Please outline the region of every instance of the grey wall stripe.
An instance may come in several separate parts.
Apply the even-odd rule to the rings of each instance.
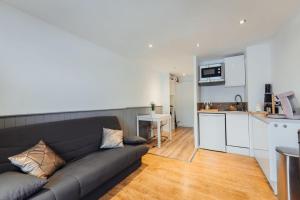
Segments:
[[[131,108],[114,109],[108,110],[82,111],[74,112],[50,113],[40,114],[24,115],[8,116],[0,117],[0,129],[7,128],[23,126],[35,124],[66,120],[82,118],[101,116],[117,116],[119,120],[125,135],[136,135],[136,115],[149,114],[151,109],[147,107],[133,107]],[[157,105],[156,110],[157,113],[162,113],[162,107]]]

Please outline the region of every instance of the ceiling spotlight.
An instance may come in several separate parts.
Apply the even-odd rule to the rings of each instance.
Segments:
[[[246,19],[242,19],[241,21],[240,19],[240,23],[241,25],[246,23],[248,21]]]
[[[154,46],[152,44],[148,44],[148,47],[151,48]]]
[[[185,77],[186,75],[186,73],[182,73],[182,76]]]
[[[200,44],[198,43],[195,45],[198,47],[200,47]]]

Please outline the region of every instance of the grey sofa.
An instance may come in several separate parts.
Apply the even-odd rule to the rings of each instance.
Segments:
[[[90,118],[62,121],[0,130],[0,173],[8,171],[18,171],[18,169],[9,163],[7,158],[11,156],[19,153],[33,146],[41,139],[42,139],[56,152],[66,160],[67,164],[48,179],[48,182],[41,191],[31,197],[32,200],[60,200],[93,199],[97,199],[141,165],[141,157],[148,152],[148,148],[144,145],[127,145],[123,148],[100,150],[101,138],[103,128],[120,129],[119,120],[115,117],[96,117]]]

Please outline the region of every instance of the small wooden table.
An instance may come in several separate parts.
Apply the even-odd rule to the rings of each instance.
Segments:
[[[169,114],[155,114],[153,115],[143,115],[137,116],[137,136],[139,136],[139,121],[145,121],[156,122],[157,124],[157,147],[160,148],[161,146],[161,133],[160,126],[162,121],[167,121],[167,122],[169,126],[169,139],[172,140],[171,125],[171,115]],[[152,128],[151,131],[153,131]]]

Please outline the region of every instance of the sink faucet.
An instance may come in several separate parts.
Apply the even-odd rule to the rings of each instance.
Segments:
[[[238,110],[244,110],[242,103],[243,102],[242,99],[241,94],[240,96],[239,94],[235,96],[235,100],[237,107]]]

